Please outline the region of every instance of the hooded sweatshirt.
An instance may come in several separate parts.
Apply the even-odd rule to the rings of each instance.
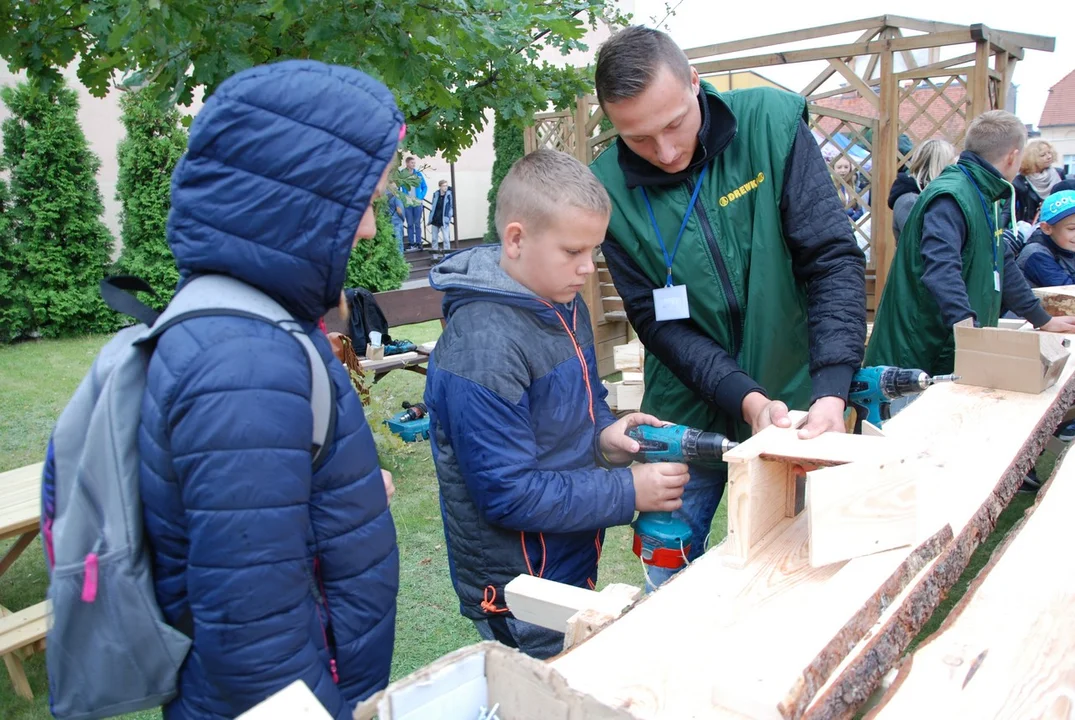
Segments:
[[[173,174],[167,236],[183,282],[197,274],[218,273],[241,279],[273,297],[297,319],[325,360],[335,387],[337,416],[328,460],[313,473],[309,443],[312,430],[311,375],[306,355],[286,331],[264,322],[240,317],[201,317],[188,320],[162,334],[149,364],[140,426],[141,486],[147,542],[151,544],[156,595],[167,622],[191,633],[194,643],[181,669],[178,697],[164,708],[164,720],[232,719],[296,680],[303,680],[334,719],[350,718],[355,703],[386,686],[391,665],[399,571],[396,537],[371,432],[347,375],[316,323],[339,300],[356,229],[395,150],[403,120],[388,89],[359,71],[307,61],[292,61],[249,69],[222,83],[193,121],[187,152]]]
[[[599,378],[588,311],[580,297],[565,305],[545,301],[510,277],[499,265],[500,246],[482,246],[454,254],[430,272],[431,286],[445,292],[444,313],[448,323],[430,359],[425,394],[452,580],[464,615],[475,620],[509,613],[504,601],[504,585],[520,574],[529,574],[584,588],[594,588],[604,527],[629,523],[636,508],[632,473],[624,468],[608,469],[599,452],[599,434],[615,421]]]
[[[893,231],[897,242],[909,215],[921,191],[915,179],[905,172],[900,172],[897,176],[892,186],[888,199],[888,205],[893,211]]]

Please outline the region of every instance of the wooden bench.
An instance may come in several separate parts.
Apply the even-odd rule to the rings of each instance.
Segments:
[[[443,293],[428,286],[376,293],[374,297],[385,316],[390,329],[439,319],[443,328],[445,323],[441,305]],[[418,351],[389,356],[381,360],[359,360],[363,370],[374,374],[374,385],[393,370],[402,369],[425,375],[431,344],[419,346]],[[338,309],[333,308],[324,318],[328,332],[339,332],[350,337],[350,324],[341,318]]]
[[[44,650],[49,617],[49,604],[47,600],[14,613],[0,606],[0,653],[17,695],[29,700],[34,698],[22,662],[35,652],[40,652]]]

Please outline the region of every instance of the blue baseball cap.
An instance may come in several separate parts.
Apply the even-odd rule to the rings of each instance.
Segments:
[[[1065,190],[1049,195],[1042,204],[1040,215],[1040,221],[1053,225],[1065,218],[1075,213],[1075,190]]]

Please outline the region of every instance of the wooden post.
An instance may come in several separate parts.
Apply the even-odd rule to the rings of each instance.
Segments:
[[[880,53],[880,118],[874,151],[872,195],[875,199],[886,197],[896,177],[898,137],[900,128],[898,86],[894,68],[894,58],[891,49]],[[891,225],[891,211],[885,202],[874,201],[872,205],[871,244],[876,274],[875,287],[875,302],[879,305],[895,246]]]
[[[989,109],[988,87],[989,79],[989,54],[990,48],[988,40],[981,40],[976,43],[975,62],[975,67],[969,78],[970,86],[970,97],[971,103],[970,114],[967,118],[968,124],[975,118]]]
[[[995,68],[1000,77],[998,84],[996,103],[997,107],[994,109],[1006,109],[1008,91],[1009,87],[1007,81],[1007,67],[1009,54],[1005,51],[995,53],[994,58]]]

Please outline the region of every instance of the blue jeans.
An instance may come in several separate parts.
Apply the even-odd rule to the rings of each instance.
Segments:
[[[684,489],[681,508],[673,513],[674,517],[681,519],[688,523],[692,532],[692,540],[688,560],[692,562],[704,553],[706,541],[714,515],[723,495],[727,479],[727,474],[725,468],[690,466],[690,479]],[[674,570],[652,566],[646,568],[648,576],[646,584],[646,593],[663,584],[682,569]]]
[[[403,221],[401,220],[397,222],[393,220],[393,230],[399,245],[400,254],[404,254],[404,246],[403,242],[404,232],[404,228]]]
[[[482,639],[488,641],[497,641],[510,647],[515,648],[536,659],[543,660],[553,657],[563,652],[564,634],[510,617],[497,616],[487,619],[473,620],[477,630]]]
[[[411,247],[421,249],[423,235],[422,230],[423,206],[417,205],[405,207],[405,215],[407,223],[408,237],[409,243]]]

